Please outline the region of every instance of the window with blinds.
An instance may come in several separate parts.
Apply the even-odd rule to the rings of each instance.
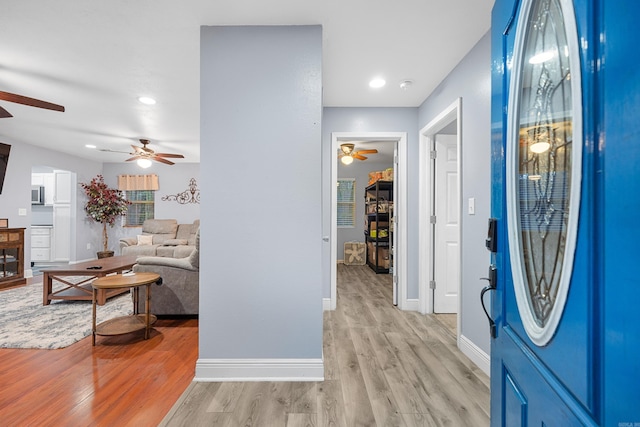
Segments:
[[[355,213],[356,209],[355,194],[355,179],[351,178],[343,178],[338,179],[337,188],[337,228],[351,228],[355,227]]]
[[[125,191],[125,198],[131,203],[128,207],[127,212],[124,218],[124,226],[141,226],[146,219],[154,219],[154,206],[155,192],[152,190],[136,190],[134,191]]]

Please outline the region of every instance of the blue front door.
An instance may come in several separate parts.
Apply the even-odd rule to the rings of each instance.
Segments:
[[[491,351],[491,421],[493,426],[587,426],[640,427],[640,223],[640,57],[640,2],[600,0],[496,0],[492,18],[492,215],[496,221],[496,233],[491,262],[496,271],[496,291],[493,296],[491,314],[497,325]]]

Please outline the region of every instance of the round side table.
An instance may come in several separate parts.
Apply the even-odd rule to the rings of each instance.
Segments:
[[[161,284],[161,278],[157,273],[142,272],[135,273],[120,274],[98,278],[92,282],[93,294],[93,302],[92,345],[95,346],[96,340],[96,335],[108,336],[124,334],[144,329],[145,332],[144,339],[149,339],[150,325],[156,321],[156,317],[150,313],[151,285],[155,283]],[[123,316],[108,320],[96,325],[96,315],[97,297],[99,289],[121,289],[125,288],[133,288],[133,297],[134,315]],[[139,288],[142,286],[147,286],[146,292],[145,313],[143,314],[138,313]]]

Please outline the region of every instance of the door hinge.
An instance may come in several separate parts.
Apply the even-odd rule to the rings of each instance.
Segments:
[[[435,150],[431,150],[430,153],[430,159],[432,159],[432,160],[437,158],[437,151]]]
[[[398,276],[394,275],[392,277],[392,281],[395,285],[397,282],[397,277]]]
[[[430,223],[432,224],[436,224],[436,217],[437,216],[433,215],[431,216],[430,217]]]
[[[429,288],[432,289],[436,289],[436,282],[433,280],[432,279],[429,283]]]
[[[397,165],[398,165],[398,156],[396,155],[394,155],[394,164]]]

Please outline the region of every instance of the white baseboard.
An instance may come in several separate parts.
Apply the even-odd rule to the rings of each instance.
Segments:
[[[330,311],[332,310],[331,303],[331,298],[323,298],[322,305],[323,303],[323,311]]]
[[[28,269],[24,270],[24,277],[27,278],[32,278],[33,276],[33,270],[31,269]]]
[[[197,359],[194,381],[207,382],[256,381],[324,381],[324,368],[322,359]]]
[[[419,311],[419,300],[417,299],[407,299],[404,304],[403,307],[403,311]]]
[[[481,349],[470,340],[463,335],[460,335],[458,342],[458,346],[462,353],[466,355],[473,362],[485,373],[490,376],[490,356]]]

